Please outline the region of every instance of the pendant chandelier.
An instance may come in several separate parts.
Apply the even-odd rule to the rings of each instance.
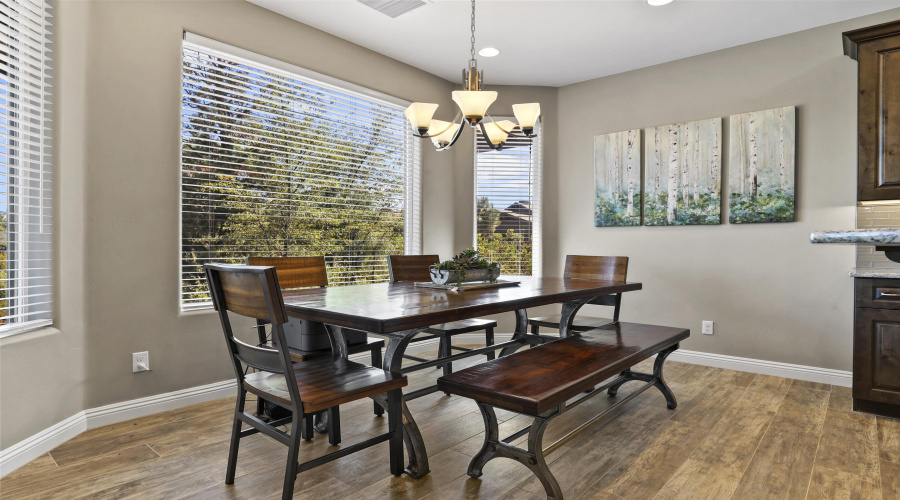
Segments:
[[[446,150],[453,146],[460,136],[464,124],[468,123],[474,129],[479,128],[491,149],[501,150],[518,125],[521,129],[521,134],[527,137],[535,137],[535,127],[540,115],[540,103],[513,104],[512,109],[518,123],[507,120],[495,121],[487,112],[488,108],[497,98],[497,91],[482,91],[483,72],[478,70],[475,55],[475,0],[472,0],[471,29],[471,57],[468,68],[463,70],[463,90],[452,91],[452,100],[457,103],[460,110],[452,122],[432,119],[439,104],[414,102],[404,112],[412,125],[414,137],[430,138],[439,151]]]

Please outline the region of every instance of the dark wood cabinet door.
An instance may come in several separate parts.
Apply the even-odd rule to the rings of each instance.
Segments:
[[[856,308],[855,327],[853,383],[853,397],[866,400],[884,403],[900,404],[900,311],[895,310]]]
[[[859,73],[858,120],[858,200],[864,201],[900,198],[900,31],[896,34],[861,43],[858,48]]]

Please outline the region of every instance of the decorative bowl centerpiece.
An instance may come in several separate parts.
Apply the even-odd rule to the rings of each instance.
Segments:
[[[469,282],[484,282],[495,283],[500,275],[500,264],[483,259],[475,249],[470,248],[457,255],[452,259],[430,266],[430,275],[433,283],[440,285],[451,283],[458,285]]]

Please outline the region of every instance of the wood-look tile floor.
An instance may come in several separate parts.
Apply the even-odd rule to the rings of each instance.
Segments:
[[[617,417],[591,427],[547,458],[568,499],[866,499],[900,499],[900,421],[850,412],[850,389],[668,361],[665,376],[680,402],[677,410],[667,410],[662,395],[651,389],[616,411]],[[0,497],[7,499],[91,498],[189,499],[280,498],[286,448],[261,434],[242,440],[235,485],[225,486],[224,479],[233,399],[222,399],[87,431],[0,480]],[[297,476],[295,499],[544,499],[543,488],[520,463],[499,459],[489,462],[480,481],[465,476],[467,464],[482,442],[482,421],[474,403],[464,398],[433,394],[409,403],[423,433],[433,469],[424,480],[389,476],[386,445],[380,445]],[[369,401],[342,406],[343,444],[352,444],[384,431],[387,420],[373,417]],[[611,403],[609,397],[601,395],[553,421],[544,441],[549,443]],[[322,435],[303,445],[301,461],[322,454],[331,449]],[[510,433],[527,424],[528,418],[500,411],[501,432]],[[433,382],[438,370],[426,370],[410,376],[412,388]],[[618,397],[625,397],[634,384],[626,384]]]

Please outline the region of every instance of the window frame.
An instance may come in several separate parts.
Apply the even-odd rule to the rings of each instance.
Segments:
[[[292,79],[307,80],[313,85],[318,86],[353,97],[364,99],[395,107],[400,111],[411,105],[410,101],[304,68],[293,64],[189,32],[184,30],[181,54],[183,58],[185,44],[199,45],[228,59],[242,61],[254,66],[265,66],[267,70]],[[422,150],[420,142],[410,134],[405,142],[404,167],[404,254],[418,254],[422,252]],[[209,311],[213,308],[212,301],[188,303],[183,302],[183,188],[183,160],[184,142],[182,116],[180,111],[178,132],[179,136],[178,230],[177,304],[181,314],[197,311]],[[180,74],[180,88],[183,89],[185,75],[183,65]],[[403,119],[404,127],[409,128],[408,121]],[[180,92],[179,100],[184,99]]]
[[[542,246],[542,217],[543,213],[542,198],[542,180],[543,160],[542,123],[540,119],[535,125],[534,131],[535,135],[532,139],[533,152],[530,157],[531,161],[532,191],[531,199],[532,207],[532,226],[531,230],[532,256],[532,271],[531,276],[538,278],[543,275]],[[472,207],[473,237],[473,246],[477,251],[478,232],[478,140],[481,135],[480,129],[474,130],[472,159],[473,163],[473,203]],[[508,116],[491,117],[495,120],[515,120],[515,118]]]

